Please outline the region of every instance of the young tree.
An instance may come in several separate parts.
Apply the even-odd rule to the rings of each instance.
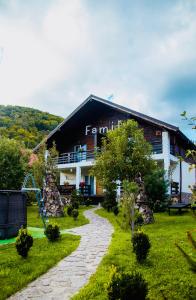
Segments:
[[[143,130],[139,128],[138,123],[133,120],[127,120],[118,127],[113,130],[108,132],[105,138],[103,138],[102,145],[101,153],[97,156],[95,165],[93,169],[93,174],[99,179],[105,189],[112,184],[114,189],[118,188],[117,187],[116,180],[123,182],[123,180],[127,180],[132,183],[140,172],[142,177],[155,167],[155,164],[151,157],[151,145],[145,140]]]
[[[6,138],[1,138],[0,141],[0,189],[21,189],[24,178],[25,172],[27,167],[29,156],[29,151],[25,150],[24,146],[20,143],[14,140]]]
[[[164,169],[158,168],[148,174],[144,176],[145,189],[148,200],[149,201],[149,205],[152,210],[156,212],[160,211],[164,211],[166,209],[168,202],[168,182],[165,178],[165,173]]]
[[[122,211],[123,217],[124,227],[127,228],[131,225],[131,228],[132,238],[134,233],[135,217],[135,203],[138,191],[138,187],[136,183],[134,182],[129,182],[128,180],[124,180],[123,183],[123,195],[121,199],[122,207]]]
[[[127,120],[118,127],[113,130],[108,132],[105,138],[103,138],[102,149],[101,153],[97,157],[95,166],[94,167],[94,172],[104,185],[111,182],[118,180],[122,181],[126,179],[133,182],[135,178],[139,172],[143,176],[148,173],[154,164],[153,160],[151,158],[151,153],[152,149],[150,144],[145,140],[143,130],[139,128],[138,123],[133,120]]]
[[[190,159],[192,162],[190,168],[190,170],[196,170],[196,145],[194,142],[194,146],[186,151],[186,157]],[[194,116],[190,117],[188,116],[186,111],[185,111],[180,115],[184,118],[182,119],[187,121],[189,126],[191,126],[192,130],[196,130],[196,117]],[[196,184],[190,186],[190,188],[192,192],[192,199],[193,205],[196,205]]]

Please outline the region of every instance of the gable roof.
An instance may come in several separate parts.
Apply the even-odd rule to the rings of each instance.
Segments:
[[[117,110],[122,112],[127,113],[137,118],[166,129],[167,130],[172,131],[180,135],[182,139],[187,140],[185,141],[193,145],[194,145],[179,129],[179,128],[175,126],[157,119],[144,114],[140,113],[128,108],[123,106],[104,99],[91,94],[88,98],[84,101],[66,118],[53,130],[52,130],[46,138],[40,143],[35,147],[33,151],[36,151],[42,143],[47,141],[50,138],[63,126],[82,108],[89,102],[94,101],[99,102]]]

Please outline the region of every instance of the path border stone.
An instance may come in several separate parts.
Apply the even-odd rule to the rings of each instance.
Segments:
[[[97,208],[97,207],[84,212],[85,217],[89,219],[90,223],[82,226],[67,230],[66,232],[79,235],[81,236],[80,244],[76,250],[62,260],[55,266],[31,283],[25,288],[9,298],[11,300],[24,300],[29,299],[38,300],[65,300],[69,299],[83,287],[88,281],[91,275],[95,273],[97,267],[100,263],[107,250],[110,243],[113,231],[113,227],[107,219],[101,217],[94,213]]]

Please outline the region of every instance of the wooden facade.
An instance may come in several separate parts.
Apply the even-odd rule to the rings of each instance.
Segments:
[[[47,147],[50,148],[55,141],[59,156],[58,166],[63,175],[64,171],[64,179],[68,178],[73,185],[75,175],[75,187],[79,188],[80,181],[84,181],[87,185],[91,185],[91,193],[96,194],[103,193],[99,183],[89,175],[89,171],[94,162],[94,158],[92,154],[95,148],[101,147],[101,140],[107,131],[113,129],[123,121],[128,119],[132,119],[138,122],[139,127],[143,129],[145,138],[152,146],[152,151],[153,158],[157,160],[164,168],[168,172],[171,165],[177,166],[178,162],[178,156],[181,155],[184,159],[184,164],[183,168],[179,165],[179,170],[176,171],[175,177],[180,187],[180,191],[183,192],[183,188],[182,177],[189,176],[189,174],[183,174],[183,169],[188,168],[188,164],[191,160],[185,157],[186,149],[195,149],[195,145],[176,127],[172,125],[150,117],[113,103],[95,96],[91,95],[61,124],[53,131],[49,135],[47,139]],[[195,179],[195,173],[190,180],[191,185]],[[63,184],[63,176],[62,181]]]

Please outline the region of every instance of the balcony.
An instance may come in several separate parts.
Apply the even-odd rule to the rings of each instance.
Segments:
[[[59,164],[77,163],[78,162],[85,161],[94,160],[96,155],[98,151],[93,149],[94,150],[90,150],[84,151],[82,150],[77,152],[73,152],[63,153],[57,158],[56,163]]]
[[[162,143],[158,142],[160,143],[152,143],[152,153],[155,154],[161,154],[162,152]]]

